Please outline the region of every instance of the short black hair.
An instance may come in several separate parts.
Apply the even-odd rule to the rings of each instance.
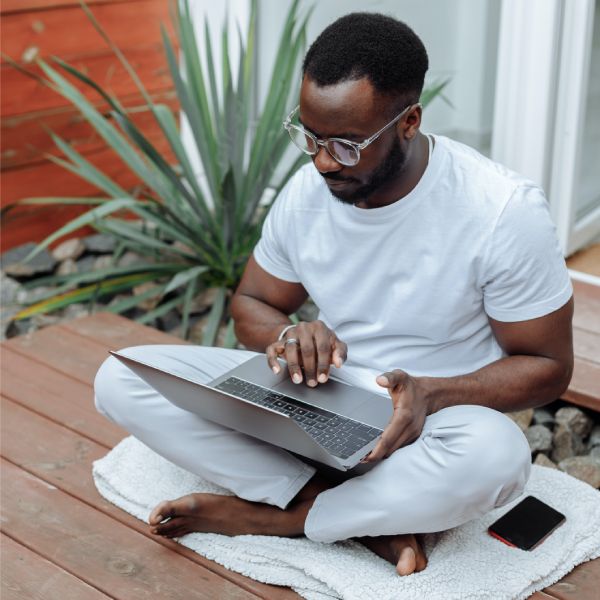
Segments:
[[[327,27],[309,48],[303,63],[303,75],[307,76],[320,86],[332,85],[340,82],[368,77],[375,89],[379,92],[411,102],[418,102],[423,87],[425,74],[428,68],[428,56],[423,43],[413,30],[404,23],[386,15],[375,13],[358,12],[343,16]]]

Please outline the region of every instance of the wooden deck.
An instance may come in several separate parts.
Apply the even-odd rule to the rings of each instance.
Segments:
[[[144,524],[104,500],[95,489],[91,475],[92,462],[104,455],[127,434],[96,413],[93,406],[92,383],[97,369],[107,355],[107,350],[148,343],[183,343],[178,339],[110,314],[100,314],[40,330],[32,335],[15,338],[2,344],[2,375],[0,389],[2,400],[2,580],[0,592],[3,600],[32,598],[50,600],[118,598],[123,600],[176,598],[233,599],[261,598],[275,600],[299,598],[292,590],[262,584],[227,570],[172,541],[158,539],[149,535]],[[600,559],[578,567],[560,582],[532,596],[534,600],[599,600]],[[594,391],[585,386],[578,393],[580,398]]]

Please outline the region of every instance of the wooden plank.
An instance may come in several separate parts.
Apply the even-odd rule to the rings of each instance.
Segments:
[[[600,334],[600,287],[595,285],[578,281],[573,281],[574,294],[575,298],[575,305],[574,318],[573,322],[576,327]]]
[[[1,52],[19,61],[27,50],[34,47],[39,49],[39,56],[44,57],[55,55],[64,58],[96,53],[107,50],[106,43],[95,29],[79,5],[59,7],[42,12],[18,12],[3,15],[2,22]],[[172,37],[173,33],[167,0],[139,0],[134,2],[118,3],[102,3],[93,7],[93,14],[106,32],[121,49],[128,49],[161,42],[160,24],[164,24]]]
[[[161,545],[136,532],[117,523],[113,519],[3,459],[2,464],[2,483],[3,529],[9,536],[89,584],[113,598],[127,600],[154,598],[178,598],[212,600],[216,598],[248,599],[257,597],[199,565],[191,566],[190,562]]]
[[[0,110],[3,118],[26,113],[44,111],[70,105],[68,100],[36,80],[22,73],[9,64],[3,64],[0,69],[0,82],[3,90],[14,90],[16,93],[3,93],[0,103]],[[58,54],[62,58],[84,73],[109,93],[118,97],[134,94],[138,91],[136,85],[110,50],[106,50],[93,56],[84,56],[68,57]],[[161,44],[139,44],[141,45],[123,52],[150,93],[170,89],[173,85],[166,62],[164,51]],[[99,97],[96,91],[66,73],[61,68],[57,69],[90,101],[97,101]],[[43,75],[41,68],[36,65],[28,65],[27,69],[37,75]]]
[[[103,499],[97,492],[91,476],[93,461],[105,455],[107,451],[106,447],[67,429],[4,398],[2,407],[3,413],[2,426],[3,456],[16,465],[108,515],[152,540],[221,575],[251,592],[269,600],[290,600],[298,597],[295,593],[284,588],[269,586],[230,571],[171,540],[150,536],[147,525]],[[39,439],[41,443],[31,444],[30,439]],[[25,429],[27,436],[21,435]]]
[[[600,367],[600,333],[597,333],[576,327],[573,328],[574,342],[574,354],[577,359],[583,359],[589,362],[598,364]]]
[[[577,566],[574,570],[558,582],[547,588],[544,591],[559,600],[598,600],[600,597],[600,559],[596,559]]]
[[[0,583],[0,594],[3,600],[83,600],[109,600],[109,597],[47,560],[3,534],[0,545],[0,561],[3,565]]]
[[[44,196],[62,197],[79,196],[105,195],[104,193],[80,177],[71,173],[60,166],[48,162],[33,165],[28,167],[6,171],[2,173],[2,207],[25,198]],[[138,177],[124,164],[113,150],[104,148],[86,155],[87,160],[125,189],[130,190],[140,183]],[[157,150],[168,160],[172,159],[168,142],[160,135],[155,139],[151,139]],[[14,220],[16,211],[8,216]]]
[[[570,402],[577,405],[595,410],[600,412],[600,367],[597,363],[593,363],[580,358],[575,360],[573,376],[568,389],[561,397]]]
[[[94,408],[92,387],[21,354],[16,353],[8,347],[2,347],[2,376],[0,380],[0,393],[5,397],[49,419],[83,435],[106,447],[112,447],[127,435],[126,431],[102,416]],[[35,372],[35,377],[30,376]]]
[[[106,347],[91,340],[75,334],[58,325],[36,331],[34,335],[27,335],[15,337],[2,344],[16,352],[25,355],[43,364],[51,367],[60,373],[72,377],[85,384],[91,384],[99,367],[108,356],[108,352]]]
[[[54,144],[48,132],[52,131],[80,153],[84,155],[105,147],[105,142],[79,112],[75,107],[65,107],[51,110],[25,114],[2,119],[0,140],[1,148],[1,161],[0,168],[7,170],[47,161],[46,154],[62,157],[63,155]],[[132,120],[144,135],[152,140],[162,137],[154,116],[138,93],[120,99],[122,105],[126,107]],[[165,104],[177,115],[178,104],[175,92],[170,90],[153,94],[153,101],[158,104]],[[104,102],[96,105],[100,113],[109,114],[109,106]]]
[[[79,0],[4,0],[0,6],[0,14],[6,14],[16,12],[23,12],[30,11],[54,9],[61,6],[79,6]],[[91,5],[130,2],[137,0],[86,0],[86,4]]]
[[[99,312],[94,315],[68,321],[63,323],[62,327],[71,332],[91,339],[111,349],[122,348],[129,346],[149,344],[190,344],[178,337],[138,323],[122,316],[107,312]]]

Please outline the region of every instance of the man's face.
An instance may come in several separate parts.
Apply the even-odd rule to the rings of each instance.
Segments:
[[[382,128],[394,115],[390,115],[391,100],[377,93],[367,78],[321,87],[305,76],[301,89],[299,117],[302,125],[319,139],[337,137],[360,143]],[[341,201],[351,204],[365,202],[387,192],[393,193],[394,184],[401,178],[406,161],[406,152],[396,126],[392,126],[361,152],[360,160],[357,165],[350,167],[342,165],[333,159],[324,148],[320,148],[318,154],[312,158],[315,166],[324,178],[332,194]]]

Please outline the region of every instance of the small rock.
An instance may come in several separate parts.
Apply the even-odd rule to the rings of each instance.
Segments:
[[[158,304],[161,298],[160,291],[157,291],[156,293],[147,298],[143,300],[137,305],[140,309],[148,311],[153,310]],[[139,296],[152,289],[156,287],[156,284],[152,282],[145,282],[134,287],[133,292],[135,296]]]
[[[553,428],[555,421],[554,415],[551,411],[546,408],[535,408],[533,418],[533,423],[537,425],[544,425],[551,429]]]
[[[64,308],[62,312],[62,316],[63,320],[71,320],[85,316],[88,316],[90,313],[90,309],[87,305],[80,303],[73,303]]]
[[[208,288],[199,293],[194,299],[191,304],[190,310],[190,314],[201,314],[207,312],[212,307],[218,290],[218,288]],[[177,307],[181,315],[183,308],[183,304]]]
[[[100,254],[113,252],[116,246],[116,241],[114,237],[106,234],[94,234],[86,237],[82,240],[88,252]]]
[[[94,266],[96,258],[88,255],[81,258],[76,261],[77,268],[79,273],[88,273],[94,270]]]
[[[17,303],[17,297],[19,292],[22,288],[21,284],[15,280],[9,277],[3,272],[1,272],[0,287],[0,306],[4,307],[8,305]]]
[[[552,449],[553,436],[551,431],[546,427],[542,425],[533,425],[526,430],[525,434],[531,449],[532,453],[539,452],[543,453],[550,452]]]
[[[590,457],[596,458],[600,460],[600,446],[596,446],[592,448],[589,454]]]
[[[554,469],[558,469],[558,466],[544,454],[540,453],[541,454],[538,454],[534,462],[534,464]]]
[[[530,425],[532,421],[534,410],[532,409],[527,409],[525,410],[509,413],[506,415],[511,418],[520,428],[524,433]]]
[[[558,467],[570,475],[591,485],[595,488],[600,488],[600,460],[594,457],[588,456],[578,456],[561,460]]]
[[[553,439],[553,448],[551,458],[557,463],[563,460],[577,455],[582,453],[584,449],[582,438],[567,427],[563,425],[557,425],[554,432]]]
[[[78,271],[77,263],[74,259],[68,258],[60,263],[57,268],[55,272],[56,275],[69,275],[77,273]]]
[[[565,407],[557,410],[555,417],[557,424],[567,427],[580,436],[585,437],[590,433],[593,423],[592,419],[579,409],[575,407]]]
[[[168,331],[173,330],[178,327],[181,323],[181,318],[178,311],[175,309],[171,309],[171,310],[157,319],[159,327],[162,331]]]
[[[0,341],[4,341],[8,336],[8,330],[12,322],[12,319],[16,313],[20,311],[20,307],[16,306],[12,306],[0,305]]]
[[[130,266],[146,262],[149,262],[148,258],[142,256],[132,251],[128,251],[118,260],[118,265],[123,267]]]
[[[110,268],[110,267],[114,266],[113,261],[112,255],[101,255],[94,259],[92,270],[97,271]]]
[[[18,294],[17,299],[20,304],[25,304],[29,305],[43,300],[48,297],[49,293],[53,292],[55,288],[48,286],[40,286],[30,289],[25,289],[21,290]]]
[[[592,430],[588,442],[588,447],[591,449],[600,446],[600,425],[595,425]]]
[[[72,238],[61,243],[52,250],[52,255],[55,260],[59,262],[70,259],[74,261],[80,257],[85,250],[85,246],[79,238]]]
[[[47,249],[42,250],[27,263],[22,262],[25,258],[33,249],[37,247],[36,243],[30,242],[3,253],[0,257],[0,264],[4,272],[8,275],[20,277],[28,277],[39,274],[51,273],[54,269],[56,265],[56,261]]]
[[[209,315],[208,314],[203,316],[198,319],[190,326],[189,333],[188,337],[189,341],[195,344],[202,344],[202,339]]]
[[[31,319],[22,319],[15,321],[11,321],[6,329],[6,338],[11,338],[22,335],[28,333],[33,326]]]
[[[32,320],[33,325],[36,330],[41,328],[59,323],[61,319],[59,315],[55,314],[48,314],[42,313],[40,314],[33,315]]]

